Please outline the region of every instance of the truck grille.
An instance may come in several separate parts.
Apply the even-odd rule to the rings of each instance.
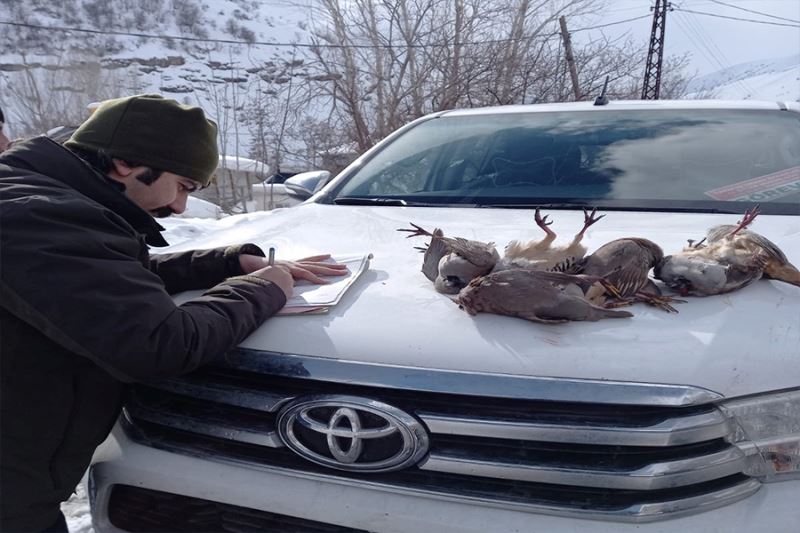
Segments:
[[[584,394],[577,382],[563,382],[569,399],[593,398],[595,402],[558,400],[558,380],[540,381],[512,376],[493,376],[494,386],[474,385],[480,376],[456,373],[436,374],[434,381],[421,379],[427,371],[362,365],[331,360],[239,350],[230,356],[224,366],[210,367],[191,375],[133,388],[125,409],[126,428],[134,439],[155,447],[220,460],[226,460],[337,483],[356,483],[384,490],[532,512],[626,521],[651,521],[705,510],[734,502],[755,492],[761,483],[742,474],[749,458],[727,439],[732,430],[727,419],[699,390],[586,381]],[[343,471],[309,462],[287,448],[275,428],[279,411],[294,399],[322,395],[345,395],[379,401],[412,415],[428,429],[429,451],[415,466],[387,472],[367,473]],[[471,389],[481,390],[481,395],[465,394]]]
[[[306,533],[366,533],[362,530],[357,530],[329,524],[235,506],[206,500],[124,485],[115,485],[111,494],[109,519],[114,526],[124,531],[154,533],[158,532],[169,533],[242,533],[249,532],[272,533],[301,532]]]

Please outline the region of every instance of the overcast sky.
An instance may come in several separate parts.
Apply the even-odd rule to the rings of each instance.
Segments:
[[[675,9],[667,14],[664,48],[667,55],[691,53],[691,70],[696,69],[702,75],[733,65],[754,60],[788,56],[800,53],[800,0],[672,0],[672,4]],[[655,0],[607,0],[607,8],[595,24],[604,24],[649,15],[642,19],[574,34],[572,40],[591,35],[599,36],[600,30],[608,36],[617,36],[627,32],[638,41],[649,41],[652,24],[652,13],[649,8],[655,5]],[[764,21],[771,24],[766,24],[721,18],[721,16]],[[686,10],[712,14],[717,16],[686,12]]]

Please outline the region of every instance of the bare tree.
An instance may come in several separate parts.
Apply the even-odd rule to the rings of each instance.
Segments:
[[[296,68],[302,65],[304,61],[298,60],[294,54],[289,61],[283,62],[281,70],[273,70],[272,75],[264,74],[270,69],[265,65],[254,65],[254,69],[263,72],[251,85],[243,119],[253,138],[250,154],[257,161],[265,163],[261,173],[266,174],[269,168],[274,173],[280,173],[284,164],[290,160],[299,165],[307,165],[311,163],[306,154],[300,154],[292,151],[289,147],[303,143],[303,135],[294,131],[303,114],[302,110],[311,104],[311,98],[302,85],[298,86],[294,82]],[[263,185],[267,188],[261,209],[270,209],[274,207],[274,190],[273,183]]]
[[[232,59],[222,64],[211,59],[211,49],[207,49],[210,75],[199,90],[203,96],[203,106],[211,119],[216,122],[218,131],[218,144],[221,158],[223,162],[212,180],[214,191],[212,197],[225,213],[232,213],[246,208],[247,196],[242,194],[237,178],[238,174],[237,170],[238,164],[228,165],[229,153],[235,160],[239,155],[239,116],[240,104],[247,89],[244,83],[245,78],[239,74],[237,62]],[[229,57],[234,53],[229,50]]]
[[[350,124],[349,137],[361,152],[401,125],[429,112],[460,106],[494,105],[546,100],[561,93],[547,91],[559,69],[557,20],[560,15],[578,16],[599,9],[600,5],[590,0],[481,0],[320,0],[320,15],[314,18],[325,22],[314,29],[312,51],[316,73],[311,79],[317,80],[340,123]]]
[[[4,93],[9,94],[15,105],[8,109],[14,118],[16,134],[24,136],[43,133],[57,126],[77,126],[88,117],[87,103],[129,94],[132,87],[138,87],[139,77],[136,71],[104,69],[98,59],[69,52],[56,63],[47,65],[29,65],[25,53],[19,53],[22,70],[0,74],[0,87]]]

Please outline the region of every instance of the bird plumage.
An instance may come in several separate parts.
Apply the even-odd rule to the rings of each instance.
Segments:
[[[696,244],[691,243],[680,252],[666,257],[655,269],[655,276],[680,294],[709,295],[727,293],[743,287],[764,277],[800,286],[800,272],[777,246],[766,237],[746,229],[759,214],[757,206],[747,212],[737,225],[719,225],[709,229],[705,239]]]
[[[650,240],[639,238],[620,238],[605,244],[576,264],[575,268],[577,272],[589,275],[603,277],[616,287],[623,297],[631,297],[647,287],[659,291],[649,278],[649,273],[652,268],[663,259],[663,252],[659,246]]]
[[[456,294],[473,279],[491,271],[500,258],[494,244],[457,237],[446,237],[441,229],[437,228],[431,233],[416,225],[411,223],[412,229],[398,229],[398,231],[410,233],[407,237],[426,236],[432,238],[424,250],[422,273],[433,282],[437,291],[447,294]]]
[[[584,224],[582,228],[573,238],[571,242],[563,246],[552,246],[557,234],[549,228],[553,221],[548,221],[548,215],[542,216],[538,207],[534,215],[535,223],[546,233],[542,239],[525,242],[517,240],[510,241],[506,247],[503,256],[494,269],[498,271],[513,268],[524,268],[538,270],[550,270],[566,262],[571,262],[583,258],[587,250],[586,246],[582,244],[582,240],[588,228],[606,215],[596,216],[596,209],[589,212],[584,208]]]
[[[548,272],[525,269],[509,269],[491,273],[473,280],[460,292],[456,300],[460,307],[472,315],[483,312],[517,317],[540,323],[561,323],[571,321],[594,321],[606,318],[617,318],[632,317],[631,313],[619,310],[608,309],[592,304],[583,297],[584,286],[593,284],[593,280],[586,277],[553,272]]]

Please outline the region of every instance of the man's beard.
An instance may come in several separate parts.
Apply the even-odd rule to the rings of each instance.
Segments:
[[[170,216],[173,214],[173,210],[169,207],[164,206],[151,211],[151,215],[156,218],[165,218]]]

